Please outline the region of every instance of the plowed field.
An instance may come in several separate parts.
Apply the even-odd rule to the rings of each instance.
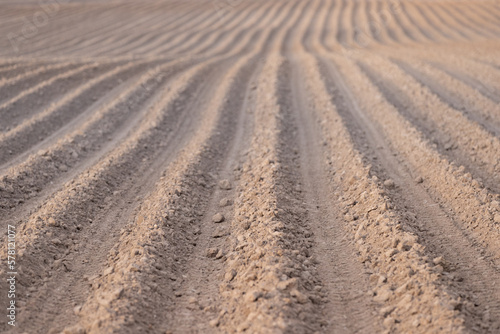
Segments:
[[[0,148],[0,217],[3,240],[0,246],[2,332],[19,333],[500,333],[500,3],[496,1],[286,0],[88,1],[0,1]],[[15,303],[15,328],[6,315],[13,299]],[[15,298],[8,297],[11,275],[15,276]],[[8,267],[9,254],[15,258],[15,266]],[[7,231],[16,231],[9,245]]]

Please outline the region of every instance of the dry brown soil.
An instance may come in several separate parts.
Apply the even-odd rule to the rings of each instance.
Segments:
[[[0,138],[0,216],[3,240],[0,244],[0,333],[500,333],[500,3],[495,0],[312,0],[20,1],[0,1]],[[16,228],[16,327],[7,325],[7,225]]]

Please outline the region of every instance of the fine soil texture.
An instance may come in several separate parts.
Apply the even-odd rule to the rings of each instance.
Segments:
[[[284,0],[12,1],[0,0],[0,230],[0,285],[1,333],[99,334],[106,333],[500,333],[500,3],[496,0]],[[8,317],[13,300],[15,321]]]

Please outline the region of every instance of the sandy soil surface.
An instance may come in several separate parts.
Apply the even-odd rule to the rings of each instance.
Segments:
[[[1,333],[500,333],[500,3],[496,1],[286,0],[90,1],[1,1],[0,6],[0,153],[0,215],[2,234],[0,276]],[[10,298],[7,230],[15,230],[15,298]],[[15,299],[15,327],[8,325],[7,306]]]

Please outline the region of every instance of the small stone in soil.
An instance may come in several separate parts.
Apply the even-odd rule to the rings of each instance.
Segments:
[[[296,289],[293,289],[290,293],[290,295],[294,296],[300,304],[304,304],[308,302],[308,300],[309,300],[307,296]]]
[[[228,198],[224,198],[220,200],[219,205],[220,207],[224,207],[230,205],[231,203],[229,199]]]
[[[393,180],[389,179],[384,182],[384,186],[390,189],[393,188],[394,188],[395,184]]]
[[[233,269],[229,270],[231,271],[226,272],[224,279],[229,282],[229,281],[234,280],[232,279],[236,276],[237,272]]]
[[[218,248],[211,248],[207,249],[207,257],[212,258],[214,258],[217,254],[219,252]]]
[[[219,250],[215,257],[216,259],[220,259],[224,256],[224,252],[221,250]]]
[[[215,223],[220,223],[224,221],[224,216],[220,213],[216,213],[212,218],[212,222]]]
[[[215,238],[220,238],[230,234],[228,232],[225,228],[218,227],[212,234],[212,237]]]
[[[230,180],[224,179],[219,182],[219,185],[220,189],[226,190],[230,190],[231,189],[231,185],[229,181]]]
[[[78,315],[80,312],[82,308],[82,306],[80,305],[78,305],[74,307],[73,310],[75,315]]]
[[[258,291],[251,291],[246,294],[244,299],[245,299],[246,302],[253,302],[255,301],[262,296],[262,292]]]
[[[58,227],[60,226],[59,222],[57,222],[54,218],[50,217],[48,220],[48,224],[52,226]]]
[[[392,295],[392,292],[388,289],[381,289],[373,299],[377,302],[384,302],[388,300]]]

